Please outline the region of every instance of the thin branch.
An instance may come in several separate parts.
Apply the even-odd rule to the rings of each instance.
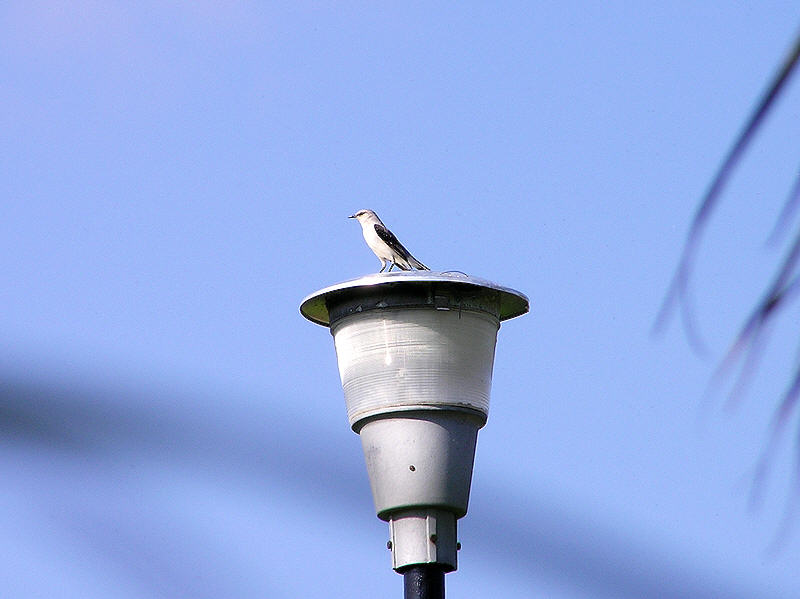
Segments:
[[[778,216],[766,243],[769,246],[776,244],[784,234],[796,212],[800,199],[800,171],[798,174]]]
[[[775,537],[767,551],[767,555],[774,556],[780,553],[785,546],[789,539],[796,520],[798,502],[800,504],[800,476],[796,476],[791,488],[790,495],[784,510],[784,514]],[[800,471],[800,431],[798,431],[798,436],[795,440],[794,465],[796,470]]]
[[[785,295],[790,291],[796,282],[797,278],[791,283],[787,285],[786,282],[792,275],[800,255],[800,228],[788,253],[784,259],[779,272],[768,292],[767,299],[771,298],[775,298],[774,303],[780,302]],[[776,306],[772,305],[770,310]]]
[[[744,358],[743,363],[732,389],[725,404],[725,409],[732,412],[739,404],[741,399],[745,394],[753,375],[757,370],[763,356],[763,349],[767,343],[769,328],[767,323],[762,323],[751,336],[750,340],[745,342],[747,346],[747,350]]]
[[[743,351],[748,351],[742,371],[746,375],[752,371],[752,367],[757,359],[753,352],[761,347],[760,341],[765,329],[778,310],[791,296],[800,291],[800,274],[787,284],[786,281],[794,270],[795,265],[800,257],[800,230],[791,249],[784,260],[778,273],[765,295],[748,317],[712,377],[713,382],[719,381],[729,373]],[[739,379],[737,386],[743,382]]]
[[[660,332],[674,311],[676,303],[685,303],[689,301],[687,296],[688,282],[696,251],[711,214],[730,175],[762,122],[794,71],[800,55],[800,33],[796,39],[781,68],[764,94],[718,170],[710,186],[706,192],[695,214],[686,239],[680,261],[658,313],[653,328],[654,333]],[[689,337],[691,343],[697,348],[703,348],[692,321],[688,321],[684,323],[691,333]],[[683,309],[684,316],[692,313],[687,309]]]
[[[761,502],[763,498],[763,491],[769,474],[772,458],[785,429],[790,415],[794,409],[800,396],[800,364],[798,364],[790,384],[785,392],[780,405],[773,417],[767,446],[762,452],[756,465],[750,495],[750,508],[755,509]]]

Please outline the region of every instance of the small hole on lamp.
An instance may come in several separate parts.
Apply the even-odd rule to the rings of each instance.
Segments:
[[[410,465],[409,468],[410,471],[414,472],[416,469],[414,465]]]

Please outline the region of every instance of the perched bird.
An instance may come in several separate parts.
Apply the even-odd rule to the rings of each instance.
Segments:
[[[411,270],[415,268],[421,270],[430,270],[429,268],[413,257],[392,232],[388,230],[373,210],[361,210],[348,217],[357,219],[361,225],[364,238],[367,244],[380,260],[382,264],[381,273],[389,266],[388,273],[395,266],[403,270]]]

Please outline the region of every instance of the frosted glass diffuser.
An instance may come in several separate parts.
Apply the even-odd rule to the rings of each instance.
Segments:
[[[497,317],[483,312],[460,312],[451,310],[386,308],[340,319],[331,325],[350,424],[354,426],[366,418],[382,413],[390,407],[394,410],[461,408],[474,411],[486,418],[488,412],[495,344],[499,321]]]

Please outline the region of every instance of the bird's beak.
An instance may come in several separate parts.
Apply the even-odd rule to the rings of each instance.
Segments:
[[[348,218],[356,218],[356,215],[355,214],[353,215],[348,216]]]

